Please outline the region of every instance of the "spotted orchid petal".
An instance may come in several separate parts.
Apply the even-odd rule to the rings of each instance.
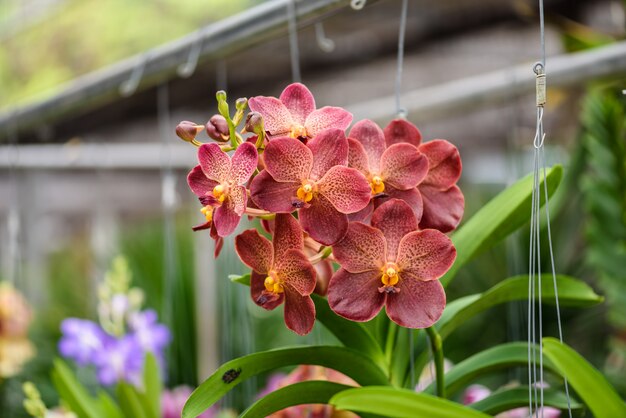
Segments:
[[[446,296],[443,287],[439,281],[433,281],[425,282],[402,276],[399,285],[401,291],[393,294],[387,295],[386,306],[386,310],[387,314],[391,320],[404,327],[411,328],[426,328],[432,326],[441,316],[446,304]]]
[[[350,222],[360,222],[369,223],[369,220],[374,210],[375,206],[374,202],[375,201],[371,200],[366,207],[359,211],[351,214],[348,214],[348,218]]]
[[[314,137],[324,130],[330,128],[336,128],[345,131],[352,121],[352,114],[344,109],[339,107],[325,106],[310,113],[306,119],[304,127],[305,126],[308,137]]]
[[[280,100],[289,111],[293,122],[304,127],[306,119],[316,108],[314,97],[308,88],[304,85],[300,83],[292,83],[284,89],[280,96]]]
[[[201,166],[199,165],[191,170],[187,177],[187,181],[190,188],[198,197],[205,197],[207,194],[212,192],[214,187],[219,183],[215,181],[208,179],[202,170]]]
[[[426,281],[435,280],[441,277],[452,265],[456,257],[456,250],[451,241],[446,235],[439,231],[432,229],[412,232],[403,237],[400,242],[396,262],[400,269],[402,275],[409,274],[417,280]]]
[[[348,166],[356,169],[362,173],[366,176],[369,176],[370,172],[368,157],[366,152],[362,144],[357,140],[353,138],[348,138],[349,149],[348,158]]]
[[[395,119],[390,122],[384,130],[385,139],[387,146],[399,143],[408,143],[418,147],[421,143],[422,135],[416,126],[404,119]]]
[[[314,180],[318,180],[330,169],[335,166],[345,166],[348,162],[348,143],[343,130],[332,128],[322,131],[312,139],[308,141],[307,146],[311,151],[313,156],[313,164],[310,174],[310,178]]]
[[[378,314],[385,302],[386,294],[378,291],[378,288],[381,284],[381,272],[378,270],[371,270],[358,273],[351,273],[341,267],[333,276],[330,281],[327,295],[330,308],[339,315],[349,320],[362,322],[370,320]]]
[[[464,212],[464,197],[457,185],[443,191],[428,185],[420,185],[419,190],[422,196],[424,202],[423,209],[423,214],[419,224],[421,229],[431,228],[439,230],[445,233],[454,230],[460,222]]]
[[[297,189],[301,186],[300,182],[281,182],[275,181],[267,171],[263,170],[252,181],[250,187],[251,200],[260,208],[264,210],[276,213],[290,213],[297,209],[293,206],[294,198],[296,197]]]
[[[301,250],[304,244],[302,228],[296,219],[290,214],[277,214],[275,218],[273,236],[274,259],[279,265],[289,250]]]
[[[378,229],[359,222],[351,222],[343,239],[333,246],[333,255],[342,268],[351,273],[359,273],[371,270],[381,271],[387,259],[385,252],[385,238],[382,232]]]
[[[215,143],[211,143],[207,144],[202,144],[198,150],[198,159],[202,170],[207,178],[221,183],[227,181],[231,168],[231,162],[229,156]]]
[[[263,118],[264,126],[265,130],[273,136],[287,135],[290,133],[293,123],[291,114],[288,108],[278,99],[274,97],[260,96],[249,98],[248,105],[251,111],[260,113]]]
[[[424,179],[424,183],[437,188],[444,190],[449,188],[456,184],[461,175],[462,169],[462,162],[457,148],[452,144],[445,140],[433,140],[423,144],[419,147],[420,151],[428,158],[429,164],[428,176]]]
[[[381,231],[384,236],[386,243],[386,260],[396,260],[400,243],[404,236],[418,229],[418,223],[410,206],[402,200],[396,199],[390,199],[375,210],[373,214],[371,223],[373,227]]]
[[[247,198],[247,193],[245,187],[241,186],[234,186],[231,190],[227,199],[219,206],[215,210],[213,217],[213,221],[218,235],[224,237],[233,233],[240,221],[242,215],[245,210]]]
[[[292,138],[284,137],[280,137],[270,141],[267,146],[263,155],[266,170],[276,181],[283,182],[301,182],[309,177],[313,163],[313,153],[308,147],[299,141]]]
[[[251,298],[257,305],[267,310],[272,310],[284,302],[285,297],[285,293],[275,293],[267,291],[264,284],[266,278],[266,274],[260,274],[253,270],[251,276]]]
[[[289,287],[302,296],[310,295],[315,290],[315,271],[308,259],[302,251],[297,249],[291,249],[284,253],[281,258],[275,258],[275,264],[274,268],[278,273],[279,277],[284,280],[285,286]]]
[[[377,204],[379,205],[385,202],[390,198],[394,198],[402,200],[406,202],[412,209],[416,219],[418,222],[422,219],[423,213],[423,209],[424,205],[422,196],[418,188],[414,188],[407,190],[399,190],[392,187],[394,186],[390,186],[385,188],[385,193],[388,197],[377,199]]]
[[[232,181],[239,185],[243,185],[247,182],[254,171],[257,167],[258,163],[258,153],[256,148],[253,144],[245,142],[239,145],[232,158],[232,166],[228,177]]]
[[[271,269],[273,265],[273,252],[272,243],[266,238],[262,236],[255,229],[249,229],[238,235],[235,239],[235,249],[241,261],[253,270],[261,274],[266,275]],[[263,275],[263,280],[266,278]]]
[[[286,285],[285,292],[284,320],[287,327],[298,335],[305,335],[311,332],[315,321],[315,306],[310,296],[303,296]]]
[[[344,236],[348,227],[348,222],[347,215],[340,213],[324,195],[318,194],[311,202],[308,207],[304,207],[299,210],[299,220],[302,227],[313,239],[324,245],[330,245],[334,244]]]
[[[429,172],[429,162],[425,155],[412,145],[404,143],[402,144],[395,144],[386,149],[381,158],[381,164],[380,168],[381,174],[385,183],[390,185],[397,189],[404,190],[415,188],[418,184],[422,182]]]
[[[371,196],[371,189],[367,180],[360,172],[352,168],[341,166],[335,166],[330,169],[318,183],[319,193],[331,202],[338,212],[347,214],[356,212],[366,207],[370,200]]]
[[[363,147],[368,157],[368,165],[372,173],[379,173],[380,169],[380,160],[385,150],[385,140],[384,133],[377,124],[370,120],[366,119],[358,122],[350,129],[349,137],[359,141]]]

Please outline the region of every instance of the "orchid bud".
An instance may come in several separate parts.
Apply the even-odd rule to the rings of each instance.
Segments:
[[[202,126],[190,121],[181,121],[177,126],[175,131],[176,131],[177,136],[187,142],[192,142],[195,140],[196,136],[203,128]]]
[[[247,106],[247,98],[239,98],[236,102],[236,110],[237,108],[235,115],[233,119],[233,123],[236,127],[240,124],[244,114],[244,112]]]
[[[228,124],[226,120],[223,116],[217,114],[212,116],[206,125],[206,131],[208,136],[213,139],[217,141],[223,142],[229,140],[229,129]]]
[[[218,110],[221,115],[225,118],[230,118],[229,106],[227,100],[226,92],[222,90],[221,90],[216,93],[216,98],[218,102]]]
[[[227,96],[225,91],[223,90],[221,90],[216,92],[216,98],[218,102],[222,101],[226,101],[227,100]]]
[[[244,126],[246,132],[254,133],[260,136],[264,134],[264,123],[263,118],[261,114],[257,112],[251,112],[246,116],[245,128]]]

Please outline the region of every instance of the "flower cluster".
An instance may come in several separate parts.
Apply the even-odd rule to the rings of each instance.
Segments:
[[[30,306],[22,294],[10,284],[7,282],[0,282],[0,381],[4,378],[12,377],[20,372],[23,365],[35,355],[35,348],[28,336],[28,330],[33,318],[33,314]]]
[[[59,351],[63,357],[74,360],[79,366],[95,366],[99,382],[104,385],[112,385],[122,380],[140,387],[144,362],[147,353],[153,353],[163,368],[164,362],[164,350],[170,340],[170,333],[166,326],[159,323],[155,310],[141,310],[143,296],[138,288],[129,288],[130,280],[130,272],[125,259],[118,256],[114,261],[112,270],[108,273],[100,289],[98,310],[101,321],[97,322],[76,318],[67,318],[61,324],[62,337],[59,343]]]
[[[198,165],[189,173],[188,184],[200,201],[205,221],[194,229],[208,229],[216,242],[216,256],[223,245],[223,238],[235,231],[243,215],[260,218],[268,238],[253,228],[236,236],[235,248],[240,258],[251,270],[251,295],[254,302],[265,309],[273,309],[284,303],[285,321],[288,328],[301,335],[311,332],[315,319],[315,307],[310,295],[315,292],[327,296],[330,307],[337,314],[353,321],[369,321],[385,306],[387,315],[399,325],[414,328],[430,327],[441,316],[445,303],[445,293],[438,280],[454,262],[457,253],[446,233],[456,229],[462,217],[465,199],[457,185],[462,166],[457,148],[446,140],[423,141],[419,130],[407,120],[393,120],[384,130],[371,120],[358,121],[345,135],[353,116],[339,107],[316,108],[314,97],[304,85],[295,82],[286,88],[278,98],[261,96],[237,100],[235,116],[231,117],[224,91],[217,94],[219,115],[214,115],[205,126],[185,121],[176,128],[178,136],[198,147]],[[203,144],[195,138],[204,129],[215,142]],[[243,113],[247,103],[251,110],[244,122]],[[237,128],[242,121],[245,126],[238,133]]]

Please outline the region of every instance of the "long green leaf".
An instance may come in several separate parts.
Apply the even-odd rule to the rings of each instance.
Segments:
[[[596,418],[605,418],[626,417],[626,405],[614,389],[607,381],[601,373],[571,348],[554,338],[543,338],[543,344],[545,357],[553,362],[560,374],[568,379],[571,386],[593,413]]]
[[[436,326],[443,339],[451,334],[459,325],[478,313],[496,305],[507,302],[526,299],[528,295],[528,275],[512,277],[504,280],[485,292],[460,298],[447,305],[442,316]],[[563,275],[557,275],[557,283],[560,306],[570,306],[579,307],[592,306],[603,301],[603,297],[596,294],[590,286],[578,279]],[[550,275],[544,275],[542,282],[542,301],[553,304],[555,300],[554,286]]]
[[[344,346],[355,349],[368,356],[383,370],[387,367],[382,349],[369,330],[363,324],[348,320],[341,317],[334,313],[330,308],[326,299],[318,295],[314,294],[312,298],[315,304],[316,312],[316,319],[320,321],[328,330],[332,332],[335,336]]]
[[[495,244],[528,222],[531,208],[532,186],[533,178],[529,175],[507,188],[490,201],[452,235],[452,240],[457,250],[457,257],[453,267],[439,280],[446,287],[452,280],[460,268],[477,255]],[[561,166],[557,165],[546,171],[549,197],[555,192],[561,180],[563,171]]]
[[[302,364],[309,364],[325,366],[341,372],[352,378],[361,385],[388,385],[386,373],[376,365],[370,358],[355,350],[344,347],[328,346],[311,346],[308,347],[287,348],[256,353],[232,360],[222,365],[192,393],[183,410],[183,418],[193,418],[202,413],[237,385],[247,379],[258,374],[286,366]]]
[[[526,366],[528,363],[528,347],[527,343],[516,342],[499,345],[478,353],[468,358],[454,366],[445,376],[446,393],[450,395],[462,389],[479,376],[497,370],[518,366]],[[555,366],[550,360],[546,358],[543,363],[546,370],[555,370]],[[428,393],[434,393],[435,389],[434,382],[424,391]],[[539,356],[538,347],[533,347],[530,353]]]
[[[330,308],[326,299],[316,294],[312,294],[312,300],[314,301],[316,309],[316,319],[320,321],[344,346],[355,349],[371,357],[376,364],[383,369],[387,368],[384,355],[380,346],[374,337],[364,324],[359,323],[345,319],[335,314]],[[244,275],[230,275],[229,279],[233,282],[250,286],[250,274]]]
[[[469,295],[458,299],[447,305],[442,316],[435,326],[443,339],[447,338],[456,328],[477,314],[499,304],[512,301],[527,299],[528,285],[528,276],[515,276],[502,281],[490,289],[480,294]],[[602,302],[603,298],[595,293],[592,288],[579,279],[563,275],[557,275],[557,282],[560,306],[590,306]],[[554,303],[555,299],[553,281],[549,275],[545,275],[545,280],[542,281],[542,300],[546,303]],[[415,363],[415,374],[419,376],[429,357],[429,352],[422,351],[417,357]],[[423,336],[419,336],[418,343],[423,345]],[[405,385],[409,384],[405,380]]]
[[[127,417],[138,418],[149,418],[149,411],[146,411],[145,402],[142,401],[141,396],[133,386],[124,382],[122,382],[117,384],[116,393],[122,410]]]
[[[468,406],[474,409],[493,415],[512,409],[529,405],[529,390],[528,386],[522,386],[493,393],[485,399],[474,403]],[[543,401],[544,399],[544,405],[560,409],[567,409],[568,406],[566,394],[557,390],[548,388],[544,390]],[[575,401],[571,401],[571,406],[572,410],[582,409],[583,405]]]
[[[88,418],[99,418],[103,417],[98,408],[98,401],[90,396],[86,388],[80,384],[68,366],[61,359],[55,359],[52,372],[52,380],[59,395],[67,405],[71,411],[75,412],[78,416]]]
[[[153,353],[147,353],[144,364],[143,377],[145,392],[145,398],[150,410],[150,416],[157,418],[161,418],[161,399],[162,385],[160,372],[158,363]]]
[[[251,418],[264,417],[288,407],[297,405],[312,404],[327,404],[332,397],[339,392],[354,387],[327,381],[307,381],[293,384],[279,389],[270,393],[257,401],[249,407],[241,414],[239,418]]]
[[[98,402],[99,408],[102,412],[102,417],[109,418],[126,418],[120,408],[106,391],[98,391]]]
[[[439,418],[485,418],[490,417],[483,413],[451,401],[422,393],[418,393],[405,389],[370,386],[345,390],[335,395],[329,402],[338,409],[349,410],[357,413],[370,413],[392,418],[414,418],[418,417]]]

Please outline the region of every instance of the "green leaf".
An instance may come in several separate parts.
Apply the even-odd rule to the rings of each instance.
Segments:
[[[474,409],[493,415],[497,414],[501,412],[529,405],[529,390],[528,386],[522,386],[493,393],[488,397],[480,401],[473,403],[469,406]],[[566,396],[564,393],[554,389],[544,388],[544,405],[560,409],[567,409],[568,405]],[[575,401],[571,400],[571,410],[582,409],[583,405]]]
[[[149,414],[145,407],[145,402],[142,401],[141,396],[133,386],[125,382],[121,382],[117,384],[116,393],[122,409],[124,413],[127,417],[138,418],[149,418]]]
[[[111,397],[109,394],[104,391],[98,391],[98,402],[99,408],[102,412],[101,416],[107,418],[126,418],[120,408]]]
[[[144,364],[143,377],[145,392],[145,398],[150,410],[150,416],[157,418],[161,418],[161,398],[162,386],[161,377],[157,360],[153,353],[147,353]]]
[[[329,307],[326,299],[316,294],[311,295],[316,307],[316,319],[320,321],[329,331],[333,333],[338,340],[342,342],[346,347],[353,348],[371,357],[376,364],[384,370],[386,369],[385,357],[379,344],[364,324],[359,323],[345,319],[335,314]],[[244,275],[229,275],[229,279],[233,282],[250,286],[250,274]]]
[[[60,397],[67,405],[69,409],[81,417],[90,418],[99,418],[103,417],[98,408],[98,401],[91,397],[86,388],[80,384],[68,366],[61,359],[55,359],[52,372],[52,381]]]
[[[369,330],[363,324],[348,320],[341,317],[334,313],[330,308],[326,299],[313,293],[312,298],[315,304],[316,312],[316,319],[320,321],[344,346],[354,349],[368,356],[383,370],[387,369],[385,358],[382,349]]]
[[[399,389],[388,387],[381,387],[371,386],[344,390],[331,398],[330,403],[338,409],[352,411],[356,413],[370,413],[392,418],[413,418],[417,417],[440,418],[488,418],[488,415],[451,401],[422,393],[418,393],[405,389]]]
[[[185,405],[183,412],[183,418],[193,418],[199,415],[241,382],[253,376],[282,367],[302,364],[319,365],[331,368],[343,373],[362,385],[388,385],[386,373],[376,365],[370,358],[355,350],[344,347],[326,346],[311,346],[271,350],[252,354],[227,362],[221,366],[193,392]]]
[[[504,280],[481,294],[475,294],[460,298],[447,305],[441,318],[435,325],[443,339],[451,334],[458,326],[475,315],[489,308],[502,303],[519,300],[525,300],[528,296],[528,276],[515,276]],[[596,294],[591,287],[579,279],[563,275],[556,275],[560,306],[566,306],[581,307],[592,306],[603,301],[603,297]],[[545,273],[542,278],[542,301],[553,304],[555,300],[554,286],[551,275]]]
[[[332,397],[339,392],[354,387],[327,381],[307,381],[293,384],[279,389],[270,393],[257,401],[245,410],[240,416],[240,418],[249,418],[264,417],[288,407],[297,405],[310,404],[327,404]]]
[[[581,356],[568,346],[553,338],[543,338],[544,353],[545,357],[553,362],[560,374],[568,379],[569,384],[578,394],[582,400],[590,409],[596,418],[605,418],[626,417],[626,405],[614,389],[607,381],[604,376]]]
[[[504,280],[481,294],[470,295],[457,299],[447,305],[441,318],[435,325],[439,333],[444,340],[462,324],[477,314],[499,304],[519,300],[527,300],[528,284],[528,276],[515,276]],[[594,305],[603,301],[603,297],[596,294],[593,289],[581,280],[569,276],[557,275],[557,283],[559,299],[561,306],[574,306],[578,307]],[[549,303],[555,303],[554,288],[551,275],[544,275],[542,282],[542,301]],[[423,351],[417,357],[415,363],[415,374],[419,376],[422,369],[429,360],[429,351]]]
[[[503,191],[490,201],[452,235],[452,240],[457,250],[457,257],[453,267],[439,280],[446,287],[452,280],[460,268],[477,255],[491,247],[529,221],[531,208],[532,188],[533,178],[530,174]],[[563,170],[561,166],[557,165],[547,170],[548,195],[552,196],[561,181]],[[542,177],[541,187],[543,187],[543,175]]]
[[[450,371],[445,374],[446,393],[450,395],[462,389],[479,376],[497,370],[520,366],[527,366],[528,362],[528,343],[516,342],[499,345],[480,352],[468,358],[454,366]],[[544,357],[544,369],[553,371],[555,368],[554,364],[548,359]],[[434,393],[435,389],[435,384],[434,382],[424,391],[428,393]],[[531,351],[531,356],[534,352],[538,359],[539,353],[539,348],[535,346]]]

